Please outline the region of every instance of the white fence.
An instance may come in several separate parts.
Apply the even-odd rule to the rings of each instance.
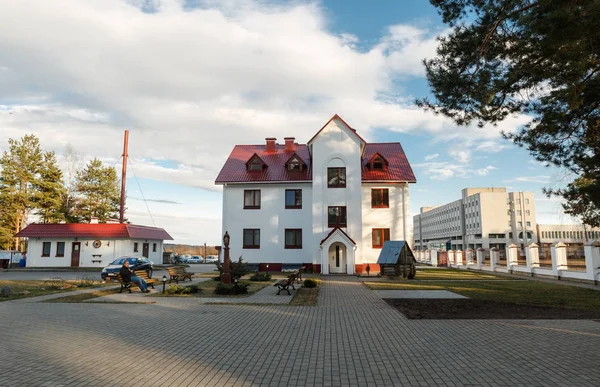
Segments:
[[[477,269],[487,271],[509,273],[520,273],[558,278],[592,281],[597,285],[600,278],[600,241],[590,241],[584,245],[585,262],[568,259],[566,245],[560,242],[551,246],[550,259],[540,259],[539,246],[533,243],[526,247],[524,259],[519,253],[519,247],[513,244],[508,246],[505,252],[494,248],[487,250],[481,249],[453,250],[447,251],[447,266],[462,269]],[[438,266],[438,250],[415,250],[415,256],[418,262]]]

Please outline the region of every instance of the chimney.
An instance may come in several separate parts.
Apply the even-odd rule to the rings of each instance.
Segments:
[[[285,151],[295,151],[295,147],[294,140],[295,142],[295,137],[286,137],[284,138],[285,142]]]
[[[274,152],[276,149],[276,138],[272,137],[270,137],[265,139],[266,141],[266,151],[269,152]]]

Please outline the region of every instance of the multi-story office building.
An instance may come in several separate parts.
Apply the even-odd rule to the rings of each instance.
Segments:
[[[485,248],[496,247],[503,250],[507,245],[514,243],[520,246],[537,241],[534,195],[532,192],[506,192],[506,188],[467,188],[462,190],[462,198],[446,204],[434,207],[422,207],[420,213],[413,217],[414,237],[414,243],[415,249],[426,249],[430,248],[463,250],[469,248],[475,249],[480,247]]]

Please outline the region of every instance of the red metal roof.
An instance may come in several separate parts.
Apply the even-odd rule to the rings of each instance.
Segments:
[[[320,245],[322,245],[334,234],[336,230],[338,230],[349,240],[355,245],[356,245],[355,241],[351,238],[349,236],[344,230],[338,227],[336,227],[331,230],[331,231],[325,238],[321,240]]]
[[[236,145],[219,174],[215,182],[220,183],[245,182],[263,182],[286,181],[312,181],[310,155],[306,145],[300,145],[296,144],[294,151],[285,151],[285,145],[277,145],[275,151],[266,151],[266,145]],[[285,166],[294,153],[298,155],[308,166],[302,171],[289,172]],[[268,167],[260,171],[247,171],[246,164],[255,153],[256,153]]]
[[[34,223],[27,226],[15,236],[20,237],[60,238],[74,238],[72,237],[107,239],[121,239],[125,238],[140,239],[167,240],[174,240],[164,229],[160,228],[128,224],[83,224],[79,223],[69,224],[40,224]]]
[[[365,151],[362,157],[362,181],[397,181],[416,182],[416,178],[400,143],[371,143],[366,145]],[[369,170],[366,165],[377,152],[385,158],[388,163],[386,170]]]

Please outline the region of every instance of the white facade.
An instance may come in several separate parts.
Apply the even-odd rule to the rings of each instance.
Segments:
[[[412,240],[409,227],[409,181],[364,181],[362,173],[365,166],[364,152],[368,145],[340,117],[334,116],[307,145],[310,155],[311,180],[301,182],[228,182],[217,179],[217,184],[223,184],[223,233],[229,232],[231,239],[231,259],[236,260],[241,254],[246,262],[254,263],[290,265],[312,263],[324,274],[335,273],[353,274],[368,263],[375,264],[382,248],[373,246],[373,229],[377,229],[377,235],[387,235],[389,228],[389,240]],[[346,178],[345,187],[328,187],[328,168],[344,168]],[[338,229],[329,223],[329,207],[345,207],[347,223]],[[285,248],[286,229],[302,229],[302,248]],[[302,208],[285,208],[286,191],[291,189],[302,190]],[[260,208],[244,209],[244,195],[245,190],[260,190]],[[385,190],[389,202],[387,208],[372,208],[372,189]],[[260,230],[260,246],[244,247],[244,230]],[[397,143],[397,147],[405,158],[401,147]],[[281,168],[272,164],[267,168]]]
[[[437,207],[423,207],[420,214],[413,217],[415,249],[424,250],[431,248],[446,249],[449,243],[452,250],[459,250],[496,247],[502,249],[511,244],[515,244],[524,246],[537,241],[534,195],[532,192],[506,192],[506,188],[468,188],[462,190],[462,199]]]
[[[162,264],[163,240],[129,239],[122,240],[118,239],[109,239],[99,240],[100,247],[98,247],[97,239],[93,240],[78,238],[29,238],[27,256],[27,267],[104,267],[114,260],[123,256],[136,257],[142,258],[144,244],[148,243],[148,257],[154,264]],[[78,264],[76,265],[72,262],[74,247],[76,250],[78,245],[80,250]],[[44,242],[50,243],[50,252],[48,256],[44,256],[43,251]],[[58,247],[58,243],[64,243],[64,253],[62,257],[57,255]],[[135,251],[134,245],[137,244],[137,252]]]
[[[594,228],[582,225],[559,225],[537,224],[537,232],[540,244],[552,244],[560,242],[571,244],[580,244],[583,246],[584,243],[595,240],[600,240],[600,228]]]

